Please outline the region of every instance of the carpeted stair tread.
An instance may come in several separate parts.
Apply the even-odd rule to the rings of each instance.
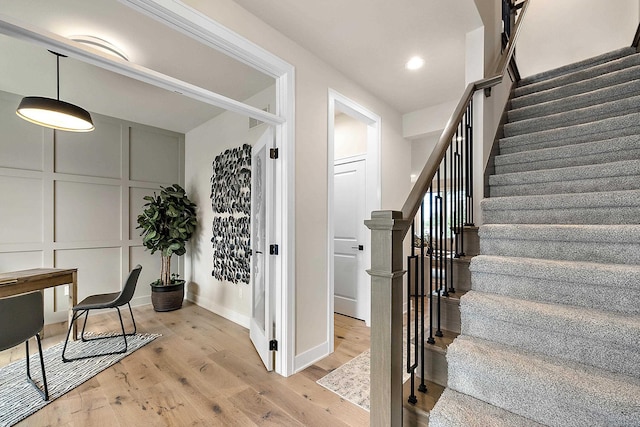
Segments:
[[[469,268],[472,276],[473,290],[477,291],[511,296],[522,299],[599,309],[606,307],[609,311],[636,315],[640,315],[640,305],[636,303],[640,298],[640,265],[605,264],[596,262],[569,261],[504,256],[480,255],[473,258]]]
[[[567,72],[555,77],[535,83],[516,87],[514,90],[514,99],[526,95],[578,82],[608,73],[613,72],[640,64],[640,54],[632,54],[600,64],[571,72]]]
[[[501,154],[507,154],[524,151],[563,146],[574,144],[615,138],[640,134],[640,113],[634,112],[628,114],[587,123],[547,130],[521,135],[503,138],[498,141]]]
[[[611,87],[618,84],[636,79],[639,73],[640,65],[635,65],[622,69],[565,85],[551,88],[510,99],[510,109],[518,109],[543,103],[556,100],[561,100],[567,97],[588,93],[598,89]]]
[[[499,155],[494,158],[496,175],[506,173],[577,166],[588,165],[596,163],[604,163],[627,160],[640,159],[640,135],[631,135],[623,137],[601,141],[588,142],[563,146]]]
[[[627,56],[637,53],[636,49],[632,47],[625,47],[580,61],[550,70],[545,71],[529,76],[523,78],[518,82],[518,86],[521,87],[559,76],[560,75],[598,65]]]
[[[623,264],[640,264],[640,251],[636,250],[640,238],[640,225],[569,225],[503,224],[490,224],[481,226],[479,233],[481,246],[481,255],[492,255],[551,259]]]
[[[462,334],[508,345],[530,352],[542,354],[558,360],[567,360],[592,366],[613,372],[640,378],[640,317],[594,309],[558,304],[538,302],[515,298],[508,296],[472,291],[461,300],[461,311],[463,322]]]
[[[586,193],[538,195],[499,197],[493,197],[482,200],[483,222],[487,224],[511,224],[515,223],[530,224],[640,224],[640,190],[629,190]]]
[[[624,114],[629,111],[636,111],[640,110],[640,95],[636,95],[584,107],[576,109],[572,109],[539,117],[535,117],[517,121],[511,121],[504,125],[504,133],[506,137],[520,135],[552,129],[562,126],[563,127],[587,123],[612,117]]]
[[[580,426],[640,426],[640,380],[564,360],[559,361],[549,357],[534,354],[501,344],[461,335],[449,346],[447,356],[449,371],[448,387],[452,389],[546,425],[567,427]]]
[[[436,427],[541,427],[542,425],[533,421],[469,396],[450,389],[446,389],[429,415],[429,427]]]
[[[489,180],[491,197],[497,197],[527,195],[598,192],[621,190],[631,190],[640,188],[640,160],[626,160],[611,163],[577,166],[547,170],[541,170],[509,173],[491,176]]]
[[[617,100],[640,94],[640,79],[636,79],[631,81],[626,81],[610,86],[571,96],[514,109],[508,111],[509,124],[524,120],[535,118],[539,118],[562,112],[583,108]]]

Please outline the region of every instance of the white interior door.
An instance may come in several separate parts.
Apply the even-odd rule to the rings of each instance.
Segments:
[[[366,207],[366,164],[365,160],[334,165],[334,312],[364,320],[368,318],[369,302],[364,259],[364,237],[367,230],[364,224]]]
[[[273,258],[270,254],[270,243],[273,221],[272,209],[274,193],[274,169],[268,152],[273,145],[273,131],[269,128],[252,148],[251,201],[251,241],[252,245],[251,274],[251,284],[252,304],[250,326],[250,337],[267,370],[273,370],[274,364],[274,353],[270,348],[270,342],[275,335],[274,312],[275,307],[272,275],[274,270],[273,265]]]

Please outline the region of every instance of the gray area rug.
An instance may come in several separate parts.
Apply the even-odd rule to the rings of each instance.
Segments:
[[[63,342],[57,344],[44,351],[45,369],[49,393],[49,401],[44,401],[26,378],[26,364],[24,359],[16,361],[0,369],[0,427],[12,426],[109,367],[161,335],[157,334],[138,334],[127,338],[128,346],[128,352],[121,354],[104,356],[64,363],[61,358]],[[100,353],[106,351],[114,351],[122,347],[122,339],[115,338],[90,342],[70,342],[67,351],[69,357],[75,356],[82,345],[82,354]],[[42,377],[39,357],[37,353],[31,355],[31,375],[40,386]],[[33,351],[34,344],[29,347]]]
[[[348,362],[337,368],[317,381],[318,384],[337,394],[342,398],[368,411],[370,410],[370,350],[366,350]],[[409,373],[403,372],[403,383],[407,381],[410,377]],[[403,366],[406,366],[406,350],[403,353]]]

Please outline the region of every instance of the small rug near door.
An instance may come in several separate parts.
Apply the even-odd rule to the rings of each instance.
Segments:
[[[368,411],[370,410],[370,350],[366,350],[355,358],[339,367],[317,381],[318,384],[337,394],[342,398]],[[407,373],[403,373],[403,383],[407,381],[411,376]],[[403,366],[406,366],[406,350],[403,354]]]
[[[45,402],[31,384],[26,381],[26,364],[24,359],[16,361],[0,369],[0,427],[11,426],[22,420],[117,362],[160,336],[159,334],[138,334],[127,338],[128,344],[128,352],[121,354],[104,356],[64,363],[61,359],[63,341],[44,351],[45,368],[50,398]],[[68,356],[73,356],[77,350],[76,346],[81,345],[88,354],[92,352],[97,353],[122,348],[122,339],[109,339],[92,342],[70,342],[67,352]],[[39,357],[37,353],[31,356],[31,376],[41,385],[41,374]]]

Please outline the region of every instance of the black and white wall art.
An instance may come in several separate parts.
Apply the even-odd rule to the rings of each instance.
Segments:
[[[211,180],[211,197],[214,216],[212,228],[213,260],[212,276],[219,280],[235,283],[249,283],[250,277],[250,259],[251,251],[250,246],[251,184],[251,163],[252,147],[245,143],[243,146],[227,150],[215,157],[212,165],[213,173]]]

